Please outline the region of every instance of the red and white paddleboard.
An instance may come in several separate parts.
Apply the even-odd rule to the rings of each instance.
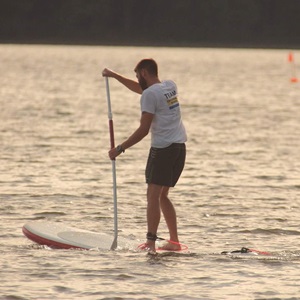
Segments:
[[[37,221],[35,222],[30,222],[24,225],[22,229],[23,232],[26,237],[36,243],[41,245],[45,245],[51,248],[58,249],[82,249],[87,250],[92,249],[111,250],[114,239],[113,234],[109,235],[104,233],[98,233],[67,226],[62,223],[43,221]],[[231,251],[224,251],[220,254],[231,255],[243,255],[241,256],[253,255],[266,256],[271,255],[271,253],[243,247],[239,250]],[[138,241],[130,239],[131,238],[118,237],[117,246],[120,250],[142,250],[138,245]],[[157,249],[157,251],[164,255],[177,252],[183,254],[190,253],[184,244],[184,248],[180,251],[170,251]]]
[[[73,227],[67,226],[61,223],[53,222],[38,221],[36,222],[30,222],[24,225],[22,229],[24,235],[29,239],[38,244],[47,246],[51,248],[62,249],[90,249],[97,248],[103,250],[110,250],[115,236],[102,233],[98,233],[90,231],[78,229]],[[122,237],[118,237],[117,246],[121,249],[131,249],[135,247],[137,243],[130,239],[126,239]]]

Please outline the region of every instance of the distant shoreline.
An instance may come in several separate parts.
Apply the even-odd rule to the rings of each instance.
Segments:
[[[282,44],[279,45],[275,44],[250,44],[240,43],[242,44],[234,43],[184,43],[180,44],[170,43],[143,43],[145,44],[139,43],[102,43],[82,41],[71,41],[35,40],[7,40],[1,41],[0,39],[0,44],[31,45],[54,45],[77,46],[95,46],[128,47],[158,47],[181,48],[208,48],[241,49],[287,49],[296,50],[300,49],[300,45]]]

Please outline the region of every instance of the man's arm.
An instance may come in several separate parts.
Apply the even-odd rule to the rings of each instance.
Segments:
[[[136,131],[125,141],[121,144],[123,150],[125,150],[131,147],[141,141],[149,132],[150,128],[154,115],[154,114],[143,112],[141,118],[140,125]],[[110,159],[113,159],[122,153],[118,152],[116,148],[114,148],[109,151],[109,155]]]
[[[111,77],[116,79],[130,90],[139,94],[142,94],[142,90],[138,82],[131,79],[125,77],[109,69],[105,68],[102,72],[102,75],[106,77]]]

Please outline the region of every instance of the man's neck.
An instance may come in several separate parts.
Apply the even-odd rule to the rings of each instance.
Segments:
[[[158,77],[154,77],[149,79],[148,78],[147,86],[149,87],[155,84],[160,83],[161,83],[161,82]]]

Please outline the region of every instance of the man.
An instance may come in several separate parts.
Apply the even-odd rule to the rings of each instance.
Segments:
[[[134,70],[138,81],[131,80],[109,69],[104,68],[102,75],[116,79],[132,91],[141,94],[141,114],[140,125],[130,137],[122,143],[109,151],[109,158],[113,159],[140,141],[151,131],[151,145],[145,173],[147,186],[147,224],[148,230],[147,234],[146,249],[155,253],[155,241],[157,238],[157,231],[160,220],[160,211],[162,211],[169,230],[170,239],[163,249],[168,250],[180,250],[180,245],[178,237],[176,212],[168,196],[169,188],[175,186],[179,178],[184,167],[186,152],[185,143],[187,139],[185,129],[181,119],[180,107],[177,96],[177,88],[175,83],[171,80],[161,81],[158,76],[158,68],[156,62],[152,59],[144,59],[139,62]]]

